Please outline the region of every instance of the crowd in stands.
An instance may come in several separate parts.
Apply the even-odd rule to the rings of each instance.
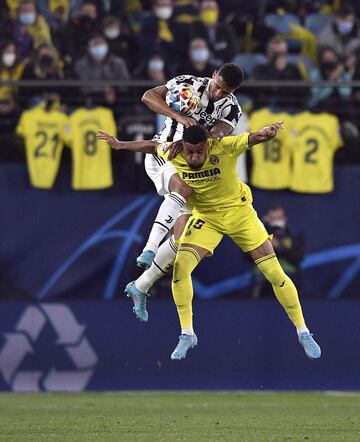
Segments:
[[[330,112],[353,123],[350,130],[357,131],[358,109],[360,105],[360,88],[352,88],[345,83],[360,79],[360,2],[346,2],[339,0],[221,0],[73,0],[1,0],[0,33],[0,80],[58,80],[69,79],[92,80],[152,80],[163,84],[169,77],[185,73],[208,77],[225,62],[233,62],[243,67],[247,79],[262,80],[330,80],[342,82],[339,86],[305,88],[271,87],[260,89],[252,93],[252,107],[267,105],[282,108],[298,107]],[[32,106],[45,91],[65,95],[70,90],[24,87],[0,86],[0,113],[4,118],[13,116],[18,110]],[[121,102],[121,88],[107,87],[83,87],[79,92],[80,97],[98,95],[109,106]]]

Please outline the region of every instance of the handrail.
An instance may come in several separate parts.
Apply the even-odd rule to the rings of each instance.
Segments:
[[[32,87],[36,88],[47,87],[98,87],[113,86],[125,88],[126,87],[143,87],[148,88],[158,86],[160,83],[148,80],[74,80],[24,80],[16,81],[9,80],[5,81],[0,81],[0,86]],[[300,88],[315,87],[360,87],[360,81],[330,81],[318,80],[314,81],[300,80],[247,80],[242,83],[239,91],[244,88],[254,88],[283,87]]]

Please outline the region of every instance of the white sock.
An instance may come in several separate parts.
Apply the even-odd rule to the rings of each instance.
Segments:
[[[188,335],[194,336],[193,335],[195,334],[193,328],[184,328],[186,329],[181,329],[181,334]]]
[[[160,207],[158,212],[147,242],[143,250],[150,250],[156,253],[158,249],[160,243],[169,231],[174,225],[181,209],[185,206],[186,202],[185,198],[176,192],[172,192],[165,196],[164,200]]]
[[[147,293],[148,291],[157,280],[164,276],[174,263],[178,247],[176,243],[173,235],[165,241],[159,248],[157,253],[149,269],[143,272],[143,273],[135,282],[136,287],[142,292]]]
[[[307,332],[309,332],[309,329],[305,326],[301,327],[296,327],[297,332],[298,336],[302,333]]]

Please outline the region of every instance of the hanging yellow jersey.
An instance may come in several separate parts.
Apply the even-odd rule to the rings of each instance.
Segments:
[[[343,145],[340,133],[339,121],[336,116],[326,113],[320,113],[318,114],[305,111],[294,116],[292,125],[293,129],[293,154],[292,156],[293,168],[290,188],[294,191],[308,193],[325,193],[330,192],[334,189],[333,178],[333,159],[335,151]]]
[[[23,112],[20,118],[16,131],[18,135],[24,138],[25,142],[26,157],[31,185],[34,187],[48,189],[52,187],[58,172],[66,134],[66,130],[68,130],[68,117],[62,112],[55,110],[46,111],[43,104],[34,108]]]
[[[290,168],[291,140],[291,122],[292,116],[286,113],[274,113],[265,107],[252,113],[249,122],[249,127],[251,132],[257,131],[263,127],[279,121],[284,121],[284,129],[280,130],[275,138],[259,145],[251,150],[252,160],[252,166],[250,183],[257,188],[274,190],[288,188],[290,184],[290,180],[291,172]]]
[[[97,107],[92,109],[80,108],[73,112],[70,117],[71,133],[69,143],[72,149],[72,187],[77,190],[82,190],[103,189],[113,186],[113,180],[111,154],[111,149],[106,142],[97,139],[96,134],[98,130],[102,130],[116,137],[116,126],[112,111],[109,109],[101,107]]]

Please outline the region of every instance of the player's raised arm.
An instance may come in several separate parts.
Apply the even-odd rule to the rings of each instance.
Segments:
[[[284,123],[281,121],[268,126],[264,127],[258,131],[250,133],[249,136],[248,141],[249,147],[251,147],[257,144],[268,141],[275,137],[278,131],[283,128]]]
[[[127,150],[136,152],[149,153],[151,154],[156,152],[156,149],[159,143],[155,141],[151,140],[127,141],[121,141],[103,131],[99,131],[96,135],[97,139],[106,141],[112,149],[117,150]]]
[[[166,102],[166,95],[168,91],[167,87],[163,85],[150,89],[144,93],[142,98],[142,102],[154,112],[158,113],[171,118],[182,124],[187,127],[197,124],[196,120],[190,117],[184,116],[170,108]]]

